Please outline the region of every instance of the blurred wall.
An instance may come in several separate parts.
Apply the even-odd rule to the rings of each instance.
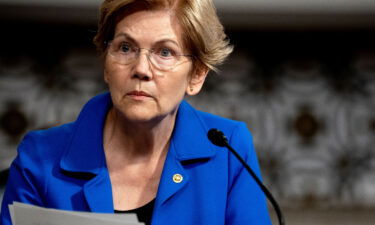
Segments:
[[[226,1],[217,1],[219,13],[235,50],[218,75],[211,73],[202,93],[188,100],[199,109],[246,122],[253,134],[265,181],[289,215],[289,219],[299,224],[319,224],[312,222],[328,209],[348,213],[336,214],[336,224],[375,224],[375,218],[371,216],[375,206],[374,140],[375,136],[375,1],[313,1],[303,0],[304,4],[289,0],[284,0],[285,5],[270,1],[237,1],[230,4]],[[8,167],[15,156],[18,143],[27,130],[46,128],[74,120],[85,102],[91,97],[107,89],[102,81],[102,67],[91,41],[96,31],[97,1],[65,1],[65,5],[58,1],[1,1],[0,6],[0,117],[0,184],[4,186]],[[301,212],[317,212],[306,219],[301,217]]]

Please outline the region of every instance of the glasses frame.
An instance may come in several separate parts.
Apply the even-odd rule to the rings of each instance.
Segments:
[[[142,50],[146,50],[147,51],[146,55],[149,63],[153,66],[153,68],[157,69],[160,71],[165,71],[165,72],[173,70],[175,68],[185,62],[188,62],[181,60],[176,62],[174,65],[167,68],[163,68],[150,56],[155,50],[156,49],[152,49],[137,47],[136,46],[132,47],[136,52],[134,59],[127,61],[129,62],[125,62],[122,60],[117,60],[116,59],[117,57],[112,53],[111,49],[112,43],[113,45],[113,40],[106,42],[105,43],[107,47],[107,54],[108,54],[113,57],[119,64],[125,65],[129,65],[139,60],[140,55]],[[191,54],[175,54],[175,56],[182,57],[187,57],[193,59],[195,58],[195,56]]]

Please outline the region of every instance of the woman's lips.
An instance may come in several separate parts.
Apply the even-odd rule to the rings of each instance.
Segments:
[[[133,99],[140,100],[146,98],[148,98],[153,97],[151,95],[146,92],[142,91],[130,91],[132,92],[128,92],[126,95],[133,98]]]

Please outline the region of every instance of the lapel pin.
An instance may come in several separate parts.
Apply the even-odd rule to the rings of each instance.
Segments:
[[[173,181],[176,183],[181,183],[183,179],[183,176],[180,174],[174,174],[173,177]]]

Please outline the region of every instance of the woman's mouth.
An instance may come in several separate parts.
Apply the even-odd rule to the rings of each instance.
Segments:
[[[126,94],[126,95],[130,97],[135,100],[142,100],[146,98],[151,98],[152,96],[146,92],[142,91],[131,91]]]

